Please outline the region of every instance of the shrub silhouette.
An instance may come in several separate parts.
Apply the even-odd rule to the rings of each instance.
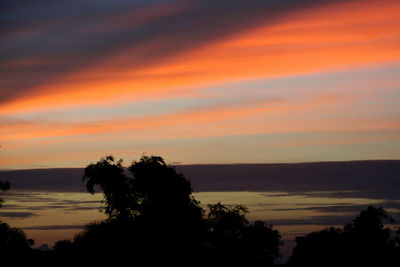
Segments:
[[[341,229],[332,227],[318,232],[314,232],[302,237],[296,237],[297,246],[293,249],[293,254],[289,260],[287,265],[296,266],[337,266],[342,264],[357,266],[367,265],[380,266],[398,266],[393,265],[395,261],[399,262],[398,246],[395,241],[390,239],[391,229],[385,228],[382,221],[385,220],[390,222],[394,221],[383,208],[376,208],[369,206],[366,210],[362,211],[355,219],[352,223],[348,223]]]

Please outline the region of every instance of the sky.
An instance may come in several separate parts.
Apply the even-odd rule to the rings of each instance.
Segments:
[[[16,0],[1,3],[0,34],[0,169],[52,168],[57,167],[82,167],[109,154],[130,161],[139,158],[143,153],[163,156],[169,162],[185,164],[198,163],[246,163],[332,161],[370,159],[400,159],[400,19],[400,0],[330,1],[306,0],[154,0],[140,1]]]

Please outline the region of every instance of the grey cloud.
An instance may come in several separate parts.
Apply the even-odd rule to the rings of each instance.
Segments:
[[[212,165],[182,165],[176,166],[177,171],[183,173],[191,182],[195,192],[220,191],[242,191],[263,192],[269,192],[266,196],[272,196],[281,197],[293,195],[307,195],[312,197],[361,198],[391,200],[400,200],[400,181],[399,177],[400,169],[400,161],[396,160],[389,161],[369,161],[335,162],[304,163],[292,164],[240,164],[224,165],[220,164]],[[0,171],[2,178],[10,181],[12,189],[10,193],[15,190],[23,191],[74,192],[87,192],[81,179],[84,169],[44,169],[9,171]],[[34,201],[32,193],[28,192],[20,196],[27,201]],[[43,194],[41,201],[46,198]],[[5,194],[4,200],[8,198]]]
[[[0,212],[0,217],[17,218],[28,218],[30,217],[37,216],[37,214],[30,212]]]
[[[351,223],[355,217],[355,216],[347,215],[349,216],[315,216],[308,219],[289,219],[275,220],[267,221],[267,222],[276,226],[285,225],[317,225],[326,227],[333,226],[342,226],[347,223]],[[400,225],[400,223],[394,223],[394,225]]]
[[[305,219],[288,219],[272,220],[267,222],[270,223],[278,227],[278,226],[283,225],[310,225],[331,226],[341,226],[345,224],[346,223],[351,223],[354,218],[354,216],[349,215],[345,216],[341,215],[343,216],[315,216]]]
[[[353,213],[357,213],[367,208],[370,205],[349,205],[343,204],[331,205],[321,204],[318,206],[315,205],[311,207],[300,208],[302,207],[288,208],[269,208],[269,210],[278,211],[291,211],[298,210],[296,211],[302,210],[313,211],[323,213],[341,213],[345,212],[346,213],[350,212]],[[377,207],[381,206],[385,209],[399,209],[400,211],[400,203],[390,202],[385,202],[373,205]]]
[[[43,226],[37,226],[25,227],[22,229],[27,230],[56,230],[73,229],[83,229],[86,227],[83,225],[47,225]]]
[[[70,211],[74,211],[85,210],[104,210],[104,207],[91,207],[79,206],[75,206],[67,209]]]

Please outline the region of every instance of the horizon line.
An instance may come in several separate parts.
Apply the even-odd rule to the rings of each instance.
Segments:
[[[218,166],[241,165],[287,165],[310,164],[333,163],[344,163],[367,162],[383,162],[396,161],[400,161],[400,159],[356,159],[352,160],[332,160],[310,161],[288,162],[250,162],[246,163],[242,162],[224,163],[195,163],[181,164],[174,162],[166,164],[176,167],[181,166]],[[44,170],[67,169],[83,169],[87,166],[79,167],[49,167],[45,167],[29,168],[24,168],[4,169],[0,168],[0,172],[7,171],[19,171],[40,170]],[[94,162],[88,163],[90,164]]]

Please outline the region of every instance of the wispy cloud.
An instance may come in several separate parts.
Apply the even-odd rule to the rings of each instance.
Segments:
[[[275,114],[279,117],[287,113],[293,113],[321,106],[333,104],[342,100],[337,96],[330,94],[325,95],[321,94],[310,98],[304,102],[286,101],[283,99],[274,99],[244,102],[245,103],[229,103],[224,105],[204,106],[196,108],[190,108],[180,112],[167,114],[161,114],[125,119],[117,119],[106,121],[81,123],[18,121],[20,120],[5,122],[0,127],[2,130],[0,136],[1,140],[12,140],[36,138],[43,138],[59,136],[90,135],[109,132],[130,131],[134,130],[138,131],[158,129],[168,127],[184,127],[184,129],[189,130],[191,126],[196,125],[199,130],[199,125],[212,127],[213,124],[223,122],[228,129],[226,130],[232,134],[238,125],[249,122],[241,122],[241,120],[259,116],[264,116],[269,113]],[[258,132],[251,131],[251,127],[252,123],[243,129],[249,133],[256,133],[302,131],[305,129],[319,128],[314,120],[312,126],[301,120],[296,120],[296,125],[290,125],[282,124],[274,118],[272,123],[266,128],[259,128]],[[381,121],[380,124],[385,128],[397,127],[396,123],[389,121]],[[219,134],[215,131],[209,131],[209,135],[214,135]],[[354,129],[354,121],[348,119],[353,126],[349,129]],[[197,136],[204,136],[205,133],[197,132]],[[366,127],[362,122],[358,127]],[[338,122],[332,125],[340,125]]]

